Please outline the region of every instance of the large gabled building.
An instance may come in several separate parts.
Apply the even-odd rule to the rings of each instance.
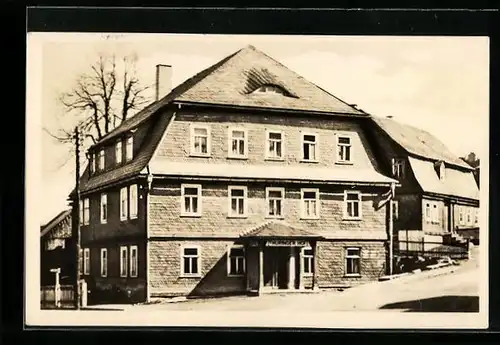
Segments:
[[[155,296],[199,295],[316,289],[347,287],[373,280],[387,273],[388,239],[391,224],[386,200],[391,197],[391,189],[397,181],[383,174],[366,134],[370,124],[370,116],[308,81],[253,46],[247,46],[184,82],[125,122],[89,149],[90,161],[80,181],[81,204],[80,209],[83,274],[91,292],[90,300],[106,300],[119,295],[130,300],[143,301]],[[170,75],[166,66],[158,66],[159,91],[163,82],[161,75]]]

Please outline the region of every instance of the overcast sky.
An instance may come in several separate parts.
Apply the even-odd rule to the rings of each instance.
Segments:
[[[473,150],[482,158],[487,156],[489,100],[489,42],[487,37],[373,37],[351,36],[257,36],[118,34],[113,36],[96,34],[36,34],[30,38],[29,45],[35,40],[40,43],[39,50],[28,57],[38,59],[41,70],[39,114],[29,112],[28,117],[41,115],[43,125],[51,129],[57,128],[57,118],[63,111],[58,101],[59,94],[72,88],[77,76],[88,69],[100,52],[115,53],[119,56],[126,54],[138,54],[138,74],[145,84],[153,84],[156,63],[173,65],[173,86],[248,44],[252,44],[296,72],[347,102],[357,104],[361,109],[377,116],[392,116],[397,120],[423,128],[441,139],[452,151],[462,156]],[[57,143],[48,135],[43,132],[41,146],[43,207],[40,222],[45,223],[66,207],[68,194],[74,185],[74,163],[67,148]],[[27,143],[32,146],[41,143]]]

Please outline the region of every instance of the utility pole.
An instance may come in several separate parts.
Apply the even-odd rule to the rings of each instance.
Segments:
[[[77,310],[81,309],[80,282],[80,264],[81,259],[80,254],[80,221],[81,223],[80,214],[81,210],[80,199],[80,190],[79,186],[80,172],[80,138],[79,131],[78,127],[75,127],[74,137],[75,143],[75,162],[76,166],[75,179],[75,203],[74,210],[76,207],[76,212],[73,213],[76,219],[73,223],[73,237],[75,244],[76,265],[75,284],[75,291],[74,291],[76,306]]]

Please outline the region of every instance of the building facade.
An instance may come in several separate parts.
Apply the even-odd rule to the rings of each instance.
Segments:
[[[370,134],[377,146],[376,152],[386,172],[399,181],[400,185],[396,188],[395,199],[394,231],[419,230],[428,235],[447,235],[460,233],[464,229],[478,228],[479,206],[479,190],[475,180],[473,168],[455,155],[441,142],[429,133],[418,128],[400,123],[392,119],[371,117],[376,126]]]
[[[76,266],[74,265],[76,254],[72,247],[71,234],[71,210],[65,210],[60,213],[41,228],[40,239],[40,278],[42,286],[55,285],[55,273],[50,271],[54,269],[60,269],[60,284],[72,284],[74,280]]]
[[[134,301],[143,301],[156,296],[192,296],[241,293],[259,294],[268,291],[343,288],[374,280],[387,273],[388,237],[391,226],[390,199],[397,180],[383,174],[365,130],[371,116],[347,104],[296,74],[250,45],[229,56],[178,86],[114,130],[89,150],[90,161],[80,181],[82,199],[78,208],[81,227],[82,271],[91,291],[90,300],[110,300],[114,295]]]

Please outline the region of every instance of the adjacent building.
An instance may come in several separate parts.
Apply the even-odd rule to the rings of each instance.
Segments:
[[[41,228],[40,237],[40,278],[42,286],[55,285],[55,273],[51,272],[52,269],[60,269],[60,284],[73,284],[75,275],[75,252],[72,248],[71,233],[71,224],[72,218],[70,209],[61,212]]]
[[[134,301],[143,301],[156,296],[235,294],[259,294],[264,292],[348,287],[375,279],[387,273],[388,234],[391,230],[389,200],[397,180],[385,175],[374,152],[375,145],[369,138],[370,116],[308,81],[253,46],[247,46],[194,76],[164,95],[158,92],[158,100],[122,124],[88,150],[89,163],[80,180],[81,203],[73,208],[79,215],[81,230],[82,272],[90,290],[89,301],[108,298],[113,294]],[[162,91],[172,81],[159,77],[157,88]],[[170,76],[169,66],[158,66],[158,76]]]
[[[394,214],[394,230],[420,230],[425,234],[442,236],[459,234],[463,231],[479,227],[478,221],[479,203],[479,189],[475,179],[474,168],[455,155],[438,139],[429,133],[421,129],[401,123],[389,118],[372,117],[375,127],[369,134],[377,146],[377,155],[386,172],[399,181],[401,185],[396,188]]]

